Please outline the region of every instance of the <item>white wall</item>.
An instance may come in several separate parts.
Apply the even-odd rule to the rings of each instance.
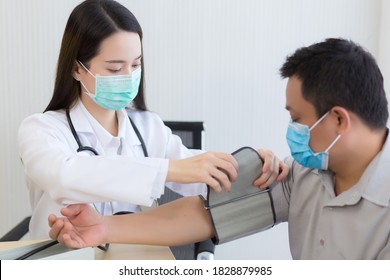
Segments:
[[[271,149],[282,158],[289,153],[284,137],[288,116],[284,109],[284,92],[285,82],[278,77],[278,70],[286,56],[299,47],[330,37],[346,37],[363,45],[377,57],[386,71],[385,76],[389,77],[389,54],[389,38],[383,27],[390,23],[383,15],[390,10],[388,1],[374,0],[202,0],[151,0],[145,1],[121,0],[137,16],[144,30],[144,53],[146,65],[147,99],[150,110],[157,111],[164,120],[200,120],[206,122],[205,141],[207,149],[231,152],[244,145]],[[27,192],[17,152],[16,139],[17,128],[22,119],[33,112],[43,111],[51,96],[55,67],[62,34],[69,13],[79,1],[25,0],[15,1],[0,1],[0,93],[2,98],[0,114],[1,129],[4,135],[0,141],[0,236],[30,212]],[[220,259],[290,259],[286,225],[279,225],[272,230],[216,247],[216,257]]]
[[[381,4],[380,30],[379,43],[379,48],[378,63],[380,67],[385,80],[384,85],[385,83],[385,89],[388,97],[390,93],[390,33],[388,29],[390,26],[390,1],[383,0]]]
[[[73,7],[78,1],[64,1],[60,4],[56,1],[44,0],[33,1],[23,0],[16,1],[6,0],[0,2],[0,95],[1,99],[0,106],[0,122],[2,135],[0,143],[0,236],[26,216],[30,214],[28,195],[24,180],[22,167],[18,155],[16,137],[18,126],[22,119],[34,112],[42,112],[50,98],[54,82],[54,71],[62,34],[67,18]]]

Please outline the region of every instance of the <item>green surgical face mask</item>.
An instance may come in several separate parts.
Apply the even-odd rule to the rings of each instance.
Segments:
[[[80,82],[83,87],[86,91],[86,94],[94,100],[96,104],[97,104],[103,108],[110,110],[119,110],[124,108],[130,104],[134,99],[137,96],[141,79],[141,67],[138,68],[131,73],[131,75],[96,76],[91,73],[80,61],[78,61],[83,68],[91,75],[95,78],[95,94],[92,94],[80,80]]]

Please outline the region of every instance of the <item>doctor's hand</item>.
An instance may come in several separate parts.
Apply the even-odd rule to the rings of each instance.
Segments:
[[[61,210],[61,214],[65,217],[57,217],[53,214],[49,216],[48,220],[50,228],[49,237],[71,248],[76,248],[93,247],[105,243],[106,230],[103,222],[104,218],[91,207],[86,204],[74,204],[62,209]]]
[[[236,179],[238,172],[238,164],[234,157],[231,154],[214,152],[207,152],[196,156],[184,159],[176,160],[170,160],[169,163],[168,174],[166,180],[167,182],[188,183],[205,183],[219,193],[222,189],[222,185],[226,191],[230,191],[231,187],[231,182]]]
[[[260,155],[264,162],[261,176],[255,180],[254,185],[258,187],[259,189],[263,190],[272,184],[275,180],[278,182],[284,179],[288,175],[289,169],[288,165],[281,160],[275,156],[273,152],[268,150],[266,151],[262,149],[258,149],[257,151]]]

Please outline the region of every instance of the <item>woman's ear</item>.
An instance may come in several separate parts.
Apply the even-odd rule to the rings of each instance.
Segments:
[[[73,67],[73,74],[72,74],[75,80],[80,81],[81,79],[81,77],[80,76],[83,70],[80,64],[76,61],[75,60]]]
[[[351,126],[351,118],[350,114],[348,110],[344,108],[339,106],[334,106],[330,111],[331,115],[334,117],[335,121],[337,124],[337,132],[338,134],[342,134],[349,130]]]

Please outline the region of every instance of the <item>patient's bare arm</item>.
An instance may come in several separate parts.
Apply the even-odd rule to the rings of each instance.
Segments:
[[[59,241],[69,247],[76,248],[95,246],[105,243],[123,243],[140,244],[163,245],[177,245],[186,244],[208,239],[214,235],[212,224],[209,216],[200,197],[185,197],[163,205],[143,213],[127,215],[111,216],[102,216],[97,213],[90,207],[84,204],[72,205],[61,210],[65,218],[60,218],[53,215],[49,216],[49,225],[51,226],[50,237]]]

